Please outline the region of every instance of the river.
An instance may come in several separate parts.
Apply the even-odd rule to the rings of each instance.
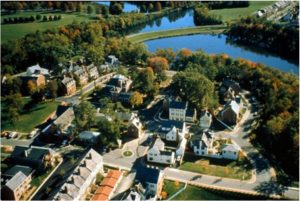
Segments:
[[[275,56],[263,51],[261,52],[256,52],[252,50],[246,49],[245,47],[239,46],[235,44],[229,43],[226,40],[227,37],[224,35],[216,35],[200,34],[196,34],[198,35],[193,35],[173,37],[167,38],[157,39],[144,42],[148,47],[149,51],[154,52],[158,48],[171,48],[175,50],[175,51],[183,48],[187,48],[191,50],[196,50],[201,49],[209,54],[215,54],[224,53],[229,55],[234,58],[243,58],[254,62],[261,63],[265,65],[279,69],[285,72],[291,72],[295,74],[299,74],[299,69],[297,65],[279,57],[280,56]]]
[[[167,38],[157,39],[152,40],[144,42],[148,47],[149,51],[154,52],[158,48],[171,48],[175,50],[178,50],[182,48],[187,48],[193,50],[201,49],[206,52],[210,54],[215,54],[224,53],[234,58],[241,58],[245,59],[279,69],[285,72],[290,72],[298,75],[299,71],[298,65],[294,62],[289,61],[276,55],[260,49],[259,48],[243,46],[227,42],[225,35],[220,35],[196,34],[198,35],[180,36]],[[138,33],[146,32],[157,31],[195,26],[193,19],[193,10],[185,10],[187,11],[177,12],[154,21],[150,22],[138,31]]]

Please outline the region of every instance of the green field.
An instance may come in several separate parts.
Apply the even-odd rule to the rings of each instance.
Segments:
[[[35,21],[30,23],[8,24],[2,24],[1,27],[1,43],[5,42],[9,40],[13,40],[21,38],[27,34],[30,33],[36,32],[37,30],[44,31],[48,29],[51,29],[65,25],[71,24],[75,21],[79,22],[85,21],[92,20],[93,15],[82,14],[74,13],[50,12],[44,13],[46,12],[23,12],[25,13],[20,13],[7,15],[3,15],[0,17],[4,18],[13,17],[24,17],[33,16],[35,17],[38,13],[42,16],[46,15],[47,16],[61,15],[63,19],[56,21],[49,21],[45,22],[41,21]]]
[[[240,196],[235,196],[224,194],[222,194],[218,192],[207,190],[195,186],[189,185],[187,185],[186,189],[171,200],[237,200],[245,198],[246,197]],[[164,183],[163,191],[167,192],[167,197],[169,198],[181,189],[183,188],[184,184],[182,183],[177,184],[173,181],[165,180]]]
[[[136,34],[135,34],[128,36],[129,41],[134,42],[132,43],[142,42],[148,40],[150,40],[160,38],[170,37],[184,35],[204,33],[211,34],[217,34],[222,32],[225,30],[226,26],[222,25],[214,25],[212,26],[205,26],[193,27],[176,29],[159,31]]]
[[[11,124],[6,121],[1,120],[1,130],[15,130],[21,132],[30,132],[37,126],[47,119],[46,118],[51,114],[51,113],[55,111],[57,107],[60,103],[56,102],[43,102],[45,103],[40,103],[32,107],[28,112],[23,112],[25,113],[21,114],[20,118],[16,124],[15,129]],[[5,103],[1,101],[1,109],[2,111],[5,107]],[[24,102],[28,102],[30,100],[26,99],[25,98]]]
[[[229,178],[238,179],[243,180],[241,179],[247,180],[251,178],[251,172],[250,163],[248,160],[240,161],[235,161],[224,164],[222,164],[214,163],[214,160],[211,160],[209,164],[202,163],[190,162],[184,161],[180,167],[179,169],[187,171],[196,172],[196,173],[212,175],[213,176]],[[220,160],[221,162],[221,159],[217,159]]]
[[[272,4],[276,2],[274,1],[250,1],[250,3],[249,7],[243,8],[237,8],[223,9],[211,10],[210,13],[212,14],[219,15],[221,16],[223,21],[227,21],[236,19],[242,16],[245,16],[250,15],[254,12],[262,8]]]

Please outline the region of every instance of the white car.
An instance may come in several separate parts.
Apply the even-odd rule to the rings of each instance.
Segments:
[[[12,132],[9,134],[9,138],[14,138],[18,136],[17,132]]]
[[[32,130],[29,136],[31,138],[32,138],[38,134],[39,134],[40,130],[41,129],[36,129],[38,128],[34,129],[33,132]]]

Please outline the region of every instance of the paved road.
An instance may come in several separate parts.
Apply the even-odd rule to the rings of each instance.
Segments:
[[[70,103],[74,105],[79,104],[81,100],[80,99],[81,95],[87,93],[95,88],[95,86],[98,86],[107,82],[115,73],[116,72],[111,72],[113,73],[110,73],[100,77],[92,82],[91,82],[86,85],[80,90],[77,91],[74,95],[70,96],[60,97],[55,100],[60,101],[62,101]]]
[[[13,147],[18,146],[29,146],[33,141],[33,139],[26,140],[22,140],[12,139],[1,138],[1,145],[9,145]]]

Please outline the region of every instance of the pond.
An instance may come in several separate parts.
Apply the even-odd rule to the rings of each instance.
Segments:
[[[138,32],[162,31],[160,30],[173,29],[178,28],[191,27],[195,26],[193,18],[193,11],[192,9],[188,9],[190,10],[176,12],[167,16],[162,17],[162,18],[150,23],[147,25],[141,30]]]
[[[128,3],[129,2],[124,2],[124,5],[123,12],[131,12],[135,11],[139,12],[139,9],[136,5]],[[109,6],[110,4],[110,2],[108,1],[99,1],[101,2],[96,2],[99,4]]]
[[[291,72],[295,74],[299,73],[298,65],[281,58],[277,56],[274,56],[268,53],[260,51],[249,50],[249,48],[245,48],[234,44],[228,43],[225,35],[216,35],[200,34],[195,35],[182,36],[166,38],[152,40],[144,42],[148,47],[149,51],[154,52],[158,48],[171,48],[175,51],[183,48],[187,48],[194,51],[200,49],[209,54],[217,54],[224,53],[234,58],[243,58],[254,62],[261,63],[267,66],[274,67],[281,70],[285,72]]]

